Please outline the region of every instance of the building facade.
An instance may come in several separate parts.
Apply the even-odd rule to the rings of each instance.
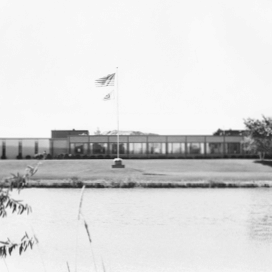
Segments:
[[[234,136],[223,135],[219,136],[213,135],[119,135],[119,147],[120,157],[125,158],[197,158],[210,157],[214,158],[227,157],[236,157],[249,155],[242,149],[243,136],[238,135]],[[68,131],[52,131],[51,138],[0,138],[0,153],[1,159],[18,159],[33,158],[38,154],[45,152],[52,158],[115,158],[117,151],[117,135],[89,135],[88,131],[66,130]]]

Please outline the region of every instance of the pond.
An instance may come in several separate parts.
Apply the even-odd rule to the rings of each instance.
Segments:
[[[26,189],[18,195],[14,191],[14,197],[21,199],[31,205],[33,210],[32,214],[19,216],[11,215],[1,221],[0,241],[6,240],[6,236],[15,241],[22,237],[26,230],[29,235],[35,234],[39,240],[39,244],[35,246],[33,250],[29,250],[20,256],[14,254],[10,257],[0,260],[0,271],[16,272],[21,271],[33,272],[40,271],[58,272],[63,271],[105,271],[109,272],[152,271],[160,272],[193,271],[272,271],[272,190],[268,188],[257,189],[85,189],[83,199],[81,220],[77,220],[81,189]],[[84,224],[84,220],[87,224],[91,239],[90,243]]]

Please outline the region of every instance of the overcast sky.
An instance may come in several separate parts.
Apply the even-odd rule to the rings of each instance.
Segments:
[[[1,118],[0,137],[50,137],[50,131],[54,129],[87,129],[92,133],[98,128],[103,131],[116,129],[116,101],[103,101],[106,90],[102,88],[95,88],[94,80],[114,72],[119,66],[119,108],[120,130],[136,130],[164,134],[211,134],[219,128],[226,129],[244,129],[243,119],[250,117],[261,119],[262,115],[271,116],[272,102],[271,98],[272,82],[272,0],[205,0],[139,0],[135,1],[123,0],[83,0],[79,1],[50,0],[44,1],[32,0],[0,0],[0,81],[1,95],[0,114]]]

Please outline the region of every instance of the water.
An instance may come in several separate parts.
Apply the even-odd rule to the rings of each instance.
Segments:
[[[0,240],[5,240],[7,236],[11,239],[18,239],[23,236],[25,230],[30,234],[34,231],[40,242],[33,250],[29,250],[20,257],[15,254],[4,261],[0,259],[0,271],[21,272],[48,271],[52,272],[69,271],[76,271],[80,272],[95,271],[103,271],[103,265],[107,272],[115,272],[154,271],[158,272],[197,271],[272,271],[272,189],[92,189],[85,190],[82,211],[84,218],[88,225],[92,241],[90,243],[82,220],[77,220],[80,190],[72,189],[30,189],[21,192],[20,196],[15,196],[23,199],[32,206],[34,212],[30,215],[16,216],[12,215],[5,219],[0,219]]]

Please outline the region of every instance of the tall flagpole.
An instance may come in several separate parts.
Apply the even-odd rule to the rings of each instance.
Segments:
[[[119,158],[119,141],[120,143],[119,136],[119,97],[118,91],[119,88],[118,83],[119,85],[118,78],[118,67],[116,67],[116,73],[110,74],[109,74],[106,76],[95,80],[95,83],[97,87],[105,87],[114,86],[114,92],[116,95],[116,104],[117,130],[117,134],[116,132],[117,138],[117,158],[114,159],[115,164],[111,166],[114,168],[122,168],[126,167],[122,164],[122,160],[123,159]],[[110,94],[108,94],[104,99],[105,101],[107,96],[108,100],[110,98]]]
[[[118,67],[116,67],[115,80],[115,85],[116,101],[116,105],[117,129],[117,157],[118,158],[114,159],[114,163],[116,164],[112,165],[112,168],[122,168],[126,167],[122,164],[122,160],[123,159],[119,158],[120,154],[120,150],[119,145],[120,145],[119,132],[119,76]]]
[[[119,101],[118,86],[118,67],[116,67],[116,102],[117,118],[117,158],[119,158]]]

